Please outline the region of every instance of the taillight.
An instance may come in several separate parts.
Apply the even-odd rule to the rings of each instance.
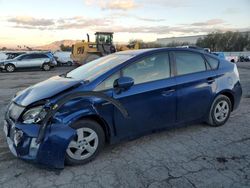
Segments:
[[[234,71],[237,77],[240,79],[239,74],[237,67],[236,63],[235,65],[234,63]]]

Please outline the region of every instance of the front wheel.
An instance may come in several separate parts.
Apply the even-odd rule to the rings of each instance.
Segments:
[[[8,72],[14,72],[15,70],[15,66],[12,64],[8,64],[5,66],[5,70]]]
[[[70,61],[69,60],[66,64],[69,66],[72,66],[74,64]]]
[[[97,156],[99,152],[104,146],[105,140],[105,136],[104,132],[102,128],[97,122],[90,120],[81,120],[72,125],[72,126],[76,131],[76,135],[70,142],[66,151],[65,162],[70,165],[84,164],[92,160]]]
[[[208,120],[208,124],[215,127],[224,125],[227,121],[230,116],[231,111],[232,107],[231,101],[230,100],[227,96],[223,95],[220,95],[216,97],[211,107]]]

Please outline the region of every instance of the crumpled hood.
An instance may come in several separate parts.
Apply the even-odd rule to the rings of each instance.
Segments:
[[[49,98],[65,90],[77,85],[81,83],[81,81],[79,80],[72,79],[60,77],[61,76],[56,76],[44,81],[43,81],[28,88],[20,92],[13,100],[13,101],[22,106],[26,106],[30,105],[30,104],[40,100]]]
[[[15,61],[15,59],[8,59],[4,60],[0,60],[0,63],[4,63],[7,64],[7,63]]]

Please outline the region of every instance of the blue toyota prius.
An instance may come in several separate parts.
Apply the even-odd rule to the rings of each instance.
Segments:
[[[17,93],[8,106],[4,123],[4,130],[11,152],[19,158],[56,168],[63,168],[65,164],[82,164],[94,159],[106,143],[115,143],[125,139],[131,139],[155,131],[180,126],[189,122],[206,122],[212,126],[220,126],[226,123],[232,111],[238,107],[242,93],[237,66],[212,54],[195,50],[180,48],[162,48],[120,52],[100,58],[64,74],[46,80]]]

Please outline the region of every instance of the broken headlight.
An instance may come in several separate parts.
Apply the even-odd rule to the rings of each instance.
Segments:
[[[47,113],[43,106],[36,106],[38,107],[34,107],[26,111],[22,117],[23,121],[23,123],[27,124],[38,123],[42,120],[43,120]]]

